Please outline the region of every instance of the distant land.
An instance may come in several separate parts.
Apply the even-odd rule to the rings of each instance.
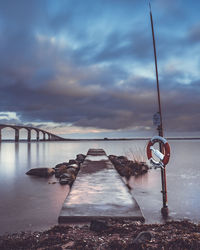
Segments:
[[[149,140],[153,137],[144,137],[126,138],[109,138],[105,137],[107,138],[100,138],[78,139],[64,138],[60,140],[55,141],[57,142],[62,141],[95,141],[123,141],[140,140]],[[168,140],[200,140],[200,137],[164,137]],[[16,140],[12,139],[5,139],[0,142],[13,142]],[[27,142],[27,140],[26,139],[22,139],[18,141],[21,142]],[[30,141],[32,142],[36,142],[36,140],[34,139]],[[47,139],[45,142],[49,142]],[[39,140],[42,141],[44,140]],[[55,142],[54,140],[53,142]]]

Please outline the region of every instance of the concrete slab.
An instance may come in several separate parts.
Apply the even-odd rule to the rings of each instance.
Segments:
[[[64,202],[58,221],[60,223],[87,222],[93,219],[124,218],[128,218],[134,220],[144,221],[144,218],[140,209],[135,199],[131,195],[129,191],[107,156],[103,149],[90,149],[84,162],[72,187],[72,189],[69,195]]]

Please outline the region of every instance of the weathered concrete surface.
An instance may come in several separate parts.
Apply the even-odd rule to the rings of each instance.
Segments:
[[[144,218],[140,209],[135,199],[133,199],[126,186],[110,161],[102,149],[90,149],[84,162],[73,185],[71,192],[64,202],[60,215],[58,219],[59,223],[82,222],[89,221],[93,219],[120,218],[131,218],[129,219],[144,221]]]

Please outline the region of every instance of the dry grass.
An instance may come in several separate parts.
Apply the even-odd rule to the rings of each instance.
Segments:
[[[146,164],[146,151],[143,149],[139,147],[135,146],[133,150],[133,148],[129,148],[128,151],[125,152],[125,155],[126,157],[134,162],[145,162]]]

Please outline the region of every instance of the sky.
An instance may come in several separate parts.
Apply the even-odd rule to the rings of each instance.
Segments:
[[[128,137],[154,135],[156,130],[152,120],[153,114],[158,112],[154,59],[150,19],[149,14],[149,2],[143,0],[23,0],[0,0],[0,123],[15,124],[21,124],[40,127],[54,133],[73,138]],[[200,1],[194,0],[151,0],[156,42],[164,131],[169,135],[174,133],[185,134],[189,133],[200,134],[200,18],[199,14],[200,6]]]

